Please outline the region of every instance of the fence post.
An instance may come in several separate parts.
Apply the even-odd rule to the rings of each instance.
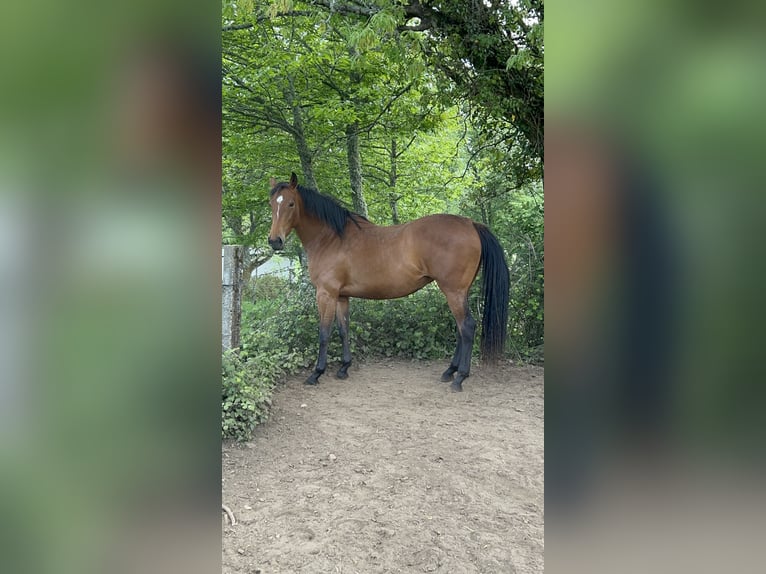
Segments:
[[[223,350],[239,347],[241,312],[241,294],[240,290],[243,258],[242,246],[234,245],[223,245],[222,250],[222,346]]]

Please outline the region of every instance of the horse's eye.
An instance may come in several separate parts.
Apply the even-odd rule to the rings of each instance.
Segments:
[[[290,202],[289,204],[289,208],[290,206],[291,208],[294,207],[295,203],[294,202]]]

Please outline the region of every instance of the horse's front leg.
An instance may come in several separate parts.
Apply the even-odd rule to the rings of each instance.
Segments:
[[[343,349],[342,354],[342,364],[335,376],[339,379],[346,379],[348,376],[348,369],[351,363],[352,359],[350,348],[349,335],[349,301],[348,297],[340,297],[337,302],[336,315]]]
[[[318,379],[325,371],[327,363],[327,350],[337,303],[337,296],[332,295],[326,291],[317,289],[317,303],[320,317],[319,336],[319,351],[316,366],[311,375],[306,379],[305,384],[310,385],[314,385],[318,384]]]

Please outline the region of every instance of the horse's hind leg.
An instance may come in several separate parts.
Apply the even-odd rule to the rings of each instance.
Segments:
[[[462,343],[462,337],[458,328],[457,335],[457,339],[456,348],[449,366],[444,372],[441,377],[441,382],[449,382],[453,380],[453,375],[458,369],[461,349]]]
[[[448,291],[442,289],[446,296],[450,308],[456,320],[459,334],[459,340],[455,354],[449,368],[445,372],[443,376],[454,373],[453,366],[457,367],[457,374],[451,386],[453,391],[462,391],[462,382],[469,376],[473,343],[475,333],[476,323],[470,313],[466,291]]]
[[[459,363],[457,374],[451,386],[453,391],[462,391],[462,383],[470,374],[471,357],[476,326],[476,322],[473,318],[468,310],[466,304],[466,316],[460,329],[461,339],[461,343]]]
[[[348,369],[352,360],[350,349],[349,336],[349,299],[346,297],[339,297],[336,308],[336,316],[343,349],[342,353],[342,364],[335,376],[339,379],[346,379],[348,376]]]

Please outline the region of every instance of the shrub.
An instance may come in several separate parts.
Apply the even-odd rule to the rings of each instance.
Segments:
[[[224,353],[222,359],[222,437],[240,440],[245,440],[249,438],[253,428],[267,417],[270,404],[270,397],[271,385],[258,380],[254,371],[235,349]]]
[[[445,299],[436,286],[430,285],[420,291],[406,298],[386,301],[351,300],[351,316],[350,337],[353,353],[361,358],[378,356],[423,359],[441,359],[453,352],[456,341],[456,329],[454,321]]]
[[[271,300],[279,297],[285,290],[289,288],[290,284],[288,280],[282,277],[275,275],[264,275],[251,281],[252,285],[252,296],[255,301],[265,300]]]
[[[306,283],[298,283],[279,291],[273,299],[258,301],[252,305],[243,306],[243,313],[241,325],[241,350],[244,356],[258,365],[258,369],[266,376],[275,379],[310,365],[314,359],[315,347],[317,343],[318,323],[313,286]]]
[[[455,324],[444,297],[435,286],[429,286],[407,298],[383,301],[352,299],[351,304],[350,345],[355,358],[392,357],[424,359],[445,357],[454,351],[456,333]],[[249,359],[274,363],[274,369],[284,374],[314,365],[318,346],[318,317],[313,286],[306,282],[300,282],[283,291],[272,301],[243,306],[242,337],[242,351]],[[334,326],[328,351],[330,363],[337,362],[341,354],[341,343]]]

